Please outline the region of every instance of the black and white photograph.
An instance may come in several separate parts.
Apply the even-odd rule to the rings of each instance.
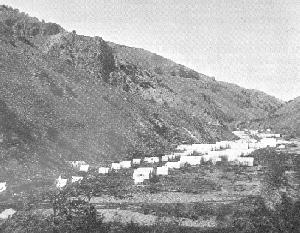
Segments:
[[[0,233],[300,233],[300,0],[1,0],[0,5]]]

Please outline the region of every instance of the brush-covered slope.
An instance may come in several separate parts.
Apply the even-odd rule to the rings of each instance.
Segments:
[[[212,124],[217,124],[226,125],[241,121],[245,121],[256,118],[263,118],[280,107],[284,103],[276,98],[259,91],[246,89],[233,84],[222,82],[217,82],[214,78],[203,75],[182,65],[177,64],[165,58],[142,49],[132,48],[112,43],[108,43],[113,49],[116,59],[121,70],[128,74],[132,69],[143,69],[152,72],[157,78],[155,83],[150,79],[146,77],[150,84],[146,90],[142,91],[143,95],[148,97],[159,103],[162,103],[177,109],[180,109],[188,113],[207,120]]]
[[[227,127],[240,121],[252,119],[259,116],[266,116],[281,106],[281,102],[274,98],[259,92],[245,89],[234,85],[220,82],[144,50],[108,43],[98,36],[93,38],[79,35],[74,32],[67,32],[57,24],[42,22],[14,9],[4,6],[0,8],[0,133],[3,140],[0,144],[1,151],[0,176],[9,179],[30,177],[40,171],[44,174],[58,171],[65,168],[64,160],[83,159],[89,162],[109,162],[127,157],[157,154],[163,153],[179,142],[208,142],[233,137]]]
[[[271,128],[278,132],[284,133],[284,134],[296,136],[300,136],[300,97],[298,97],[293,100],[289,101],[276,111],[267,118],[263,119],[258,119],[254,121],[250,122],[252,127],[261,128]]]

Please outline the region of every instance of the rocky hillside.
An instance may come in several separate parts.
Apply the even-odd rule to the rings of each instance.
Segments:
[[[156,78],[156,80],[151,80],[144,75],[143,78],[149,81],[150,84],[147,89],[141,91],[144,96],[151,98],[158,103],[167,105],[173,108],[179,109],[206,120],[212,124],[221,125],[229,125],[238,121],[265,117],[270,113],[274,112],[283,102],[262,92],[255,90],[249,90],[230,83],[221,82],[217,82],[213,77],[209,77],[157,55],[144,50],[109,43],[113,50],[119,68],[128,74],[130,69],[140,69],[150,71]],[[126,81],[131,83],[130,76]]]
[[[83,159],[91,163],[96,162],[106,163],[122,158],[163,153],[179,142],[207,142],[234,137],[228,129],[241,121],[246,121],[259,117],[264,117],[277,110],[283,104],[277,99],[257,91],[244,89],[235,85],[216,81],[211,78],[157,55],[141,49],[137,49],[106,42],[102,38],[77,35],[75,31],[69,33],[57,24],[42,22],[16,10],[5,6],[0,6],[0,107],[1,163],[0,176],[5,177],[26,177],[39,171],[50,172],[64,168],[64,160]]]
[[[275,131],[283,133],[292,136],[300,136],[300,97],[298,97],[286,103],[280,108],[268,117],[263,119],[258,119],[251,121],[250,125],[254,128],[270,128],[275,130]]]

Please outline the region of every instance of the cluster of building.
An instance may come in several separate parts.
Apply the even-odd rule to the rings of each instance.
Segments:
[[[146,157],[142,159],[138,158],[111,163],[110,166],[105,166],[97,167],[97,172],[100,174],[107,174],[112,171],[117,171],[123,169],[129,169],[135,166],[132,177],[135,184],[138,184],[150,179],[153,175],[162,176],[168,176],[171,169],[179,169],[186,165],[195,166],[200,165],[201,163],[210,161],[213,165],[218,162],[225,161],[244,166],[254,166],[254,158],[249,156],[254,150],[269,147],[276,147],[280,149],[284,148],[289,142],[281,139],[279,134],[270,133],[270,129],[260,133],[258,130],[242,130],[240,131],[232,131],[240,139],[233,141],[220,141],[213,144],[183,144],[176,147],[176,152],[161,156]],[[61,188],[67,185],[68,182],[74,183],[82,180],[84,176],[73,176],[68,179],[59,176],[56,180],[56,187]],[[69,164],[78,171],[86,173],[90,171],[91,166],[84,161],[69,161]],[[0,193],[7,189],[7,182],[0,182]]]
[[[102,174],[106,174],[112,171],[117,171],[121,169],[129,169],[133,167],[140,166],[142,162],[144,166],[139,167],[134,169],[132,177],[135,184],[143,183],[146,180],[148,180],[155,175],[160,176],[165,176],[169,175],[169,171],[173,169],[179,169],[186,165],[195,166],[200,165],[201,163],[210,161],[213,165],[218,162],[225,161],[244,166],[254,166],[254,158],[248,156],[257,149],[269,147],[278,147],[280,148],[289,142],[279,139],[280,134],[264,133],[254,130],[244,130],[242,131],[233,131],[233,133],[241,139],[233,141],[220,141],[213,144],[183,144],[176,147],[176,152],[166,155],[160,156],[146,157],[142,159],[138,158],[124,161],[111,163],[111,165],[107,167],[98,167],[98,173]],[[70,161],[70,164],[74,167],[83,172],[88,172],[90,166],[83,161]],[[56,186],[60,188],[66,185],[68,180],[60,177],[59,178]],[[84,177],[72,176],[71,182],[79,182]],[[254,134],[257,139],[252,138]]]

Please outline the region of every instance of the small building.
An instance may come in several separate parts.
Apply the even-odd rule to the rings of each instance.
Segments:
[[[82,164],[84,165],[80,165],[79,170],[80,171],[84,172],[88,172],[89,168],[89,165],[87,164]]]
[[[157,167],[156,174],[157,175],[164,175],[162,176],[167,175],[168,175],[168,167],[164,166],[160,167]]]
[[[141,161],[141,160],[142,159],[136,158],[132,160],[132,164],[136,165],[140,165]]]
[[[72,183],[81,181],[83,178],[84,177],[78,176],[72,176],[71,181]]]
[[[284,145],[279,145],[278,148],[281,149],[285,149],[287,147]]]
[[[122,161],[118,164],[120,164],[120,168],[126,169],[131,168],[131,161],[130,160],[128,161]]]
[[[154,170],[154,168],[150,167],[142,167],[135,169],[133,173],[133,177],[134,181],[135,184],[140,183],[144,182],[143,181],[151,178],[153,174]]]
[[[149,163],[159,163],[159,157],[145,157],[144,160],[144,162]]]
[[[68,179],[63,179],[61,176],[61,174],[58,178],[57,180],[56,178],[56,187],[61,189],[62,188],[67,185],[67,183]]]
[[[7,183],[5,182],[1,182],[0,185],[0,193],[6,190],[7,188]]]
[[[114,170],[120,170],[121,168],[120,164],[118,163],[112,163],[111,165],[111,169]]]
[[[106,174],[109,173],[109,168],[107,167],[101,167],[98,169],[98,173],[102,174]]]

